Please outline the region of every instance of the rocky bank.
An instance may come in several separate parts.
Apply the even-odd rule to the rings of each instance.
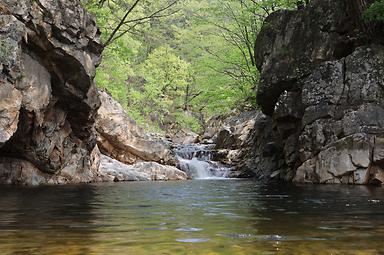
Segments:
[[[0,48],[0,162],[1,166],[0,181],[15,183],[24,182],[39,183],[45,180],[54,183],[79,182],[87,182],[95,179],[98,171],[98,153],[95,148],[96,138],[93,125],[100,102],[93,81],[96,67],[99,63],[102,49],[99,39],[99,31],[90,15],[80,7],[78,1],[53,1],[1,0],[0,5]],[[21,176],[29,175],[30,182]]]
[[[211,143],[215,142],[214,159],[237,168],[233,176],[255,176],[260,179],[279,179],[287,181],[310,183],[379,184],[384,183],[384,39],[383,25],[366,23],[361,15],[371,0],[313,0],[305,8],[298,10],[281,10],[271,14],[266,20],[257,39],[255,51],[257,66],[261,74],[257,97],[261,111],[244,113],[239,116],[213,120],[203,136],[181,134],[180,141]],[[169,141],[147,134],[128,117],[123,108],[105,92],[96,90],[93,80],[103,47],[100,43],[100,33],[93,19],[81,6],[79,0],[0,0],[0,183],[33,185],[46,183],[53,184],[108,181],[145,180],[173,180],[186,179],[188,175],[174,167],[177,163]]]
[[[157,163],[172,163],[172,157],[166,144],[144,134],[126,115],[121,106],[114,102],[105,92],[98,92],[93,81],[103,48],[100,42],[100,33],[91,15],[82,8],[79,0],[70,1],[64,0],[0,0],[0,183],[33,185],[47,183],[54,184],[137,179],[149,180],[186,179],[186,174],[170,166],[162,166]],[[99,153],[98,144],[102,153],[121,161],[117,172],[110,172],[108,167],[117,163],[112,159]],[[136,164],[128,167],[122,163]],[[155,161],[146,164],[140,161]]]
[[[239,178],[246,177],[253,177],[254,175],[252,167],[244,167],[244,155],[252,155],[247,151],[246,153],[245,150],[251,147],[253,143],[251,138],[258,116],[263,115],[260,111],[251,111],[239,112],[235,111],[225,115],[215,116],[208,120],[205,130],[199,137],[199,142],[202,144],[211,145],[211,159],[224,165],[229,169],[227,177]]]
[[[261,79],[257,94],[257,99],[263,114],[257,116],[248,146],[242,150],[242,167],[253,170],[259,178],[269,179],[274,178],[297,182],[312,183],[379,184],[384,183],[384,89],[383,85],[384,71],[384,59],[383,32],[381,24],[367,24],[361,15],[370,1],[330,0],[314,0],[302,10],[283,10],[273,13],[267,18],[258,38],[255,49],[257,66],[261,73]]]
[[[102,153],[127,164],[132,164],[141,161],[151,161],[166,164],[175,164],[175,161],[170,149],[170,143],[163,138],[148,134],[131,119],[120,104],[113,99],[106,91],[99,91],[99,96],[102,102],[97,114],[95,126],[97,133],[97,137],[98,145]]]
[[[101,105],[96,116],[95,126],[97,137],[97,144],[102,154],[100,162],[99,173],[103,181],[139,181],[172,180],[186,180],[188,177],[186,173],[174,167],[177,161],[171,149],[172,143],[159,136],[148,134],[131,119],[120,104],[113,99],[106,91],[99,91],[99,97],[101,101]]]

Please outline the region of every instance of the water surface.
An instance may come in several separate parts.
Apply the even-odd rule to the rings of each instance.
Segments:
[[[273,185],[268,186],[248,180],[195,180],[182,182],[148,182],[67,186],[50,186],[31,188],[0,187],[0,254],[229,254],[384,254],[384,192],[383,188],[343,186],[295,186]]]

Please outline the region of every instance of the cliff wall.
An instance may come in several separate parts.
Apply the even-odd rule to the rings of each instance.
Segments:
[[[384,47],[381,40],[383,32],[378,24],[367,24],[361,14],[370,1],[330,0],[313,0],[304,9],[291,11],[284,10],[273,13],[266,19],[256,43],[256,61],[261,74],[261,79],[257,94],[258,103],[264,114],[256,123],[250,148],[244,150],[244,165],[253,169],[260,178],[278,178],[290,181],[316,183],[378,184],[384,182],[384,120],[384,89],[383,85],[384,71]]]
[[[95,67],[99,64],[102,47],[99,40],[99,31],[90,15],[81,6],[79,1],[54,0],[0,0],[0,7],[0,170],[0,182],[13,183],[46,183],[86,182],[94,179],[98,170],[98,152],[95,148],[96,138],[93,125],[100,103],[94,83]]]

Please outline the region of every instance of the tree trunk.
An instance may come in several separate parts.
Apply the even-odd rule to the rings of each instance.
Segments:
[[[374,27],[375,27],[374,23],[370,22],[366,22],[363,17],[364,12],[368,6],[374,2],[374,0],[346,0],[348,5],[349,4],[351,8],[352,16],[354,17],[357,27],[359,27],[361,31],[365,32],[367,34],[367,38],[371,40],[374,34]]]

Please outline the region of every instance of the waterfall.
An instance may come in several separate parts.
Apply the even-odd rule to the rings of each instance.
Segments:
[[[216,162],[212,159],[214,154],[213,145],[190,144],[188,145],[181,145],[173,150],[177,156],[180,169],[187,173],[190,178],[195,179],[220,179],[227,178],[230,168],[218,162]]]

